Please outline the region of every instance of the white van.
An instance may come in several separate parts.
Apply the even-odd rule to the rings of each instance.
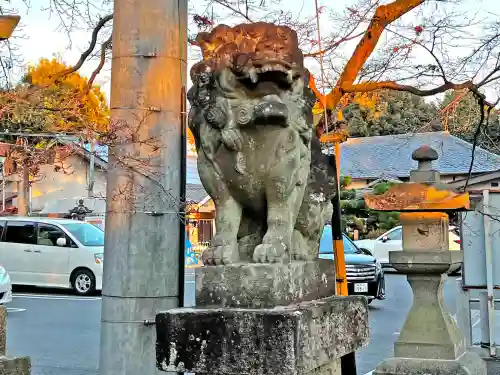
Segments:
[[[103,257],[104,245],[104,232],[99,228],[89,223],[75,220],[11,216],[13,217],[0,217],[0,262],[8,271],[13,285],[27,285],[48,287],[71,288],[79,295],[90,295],[96,290],[102,290]]]

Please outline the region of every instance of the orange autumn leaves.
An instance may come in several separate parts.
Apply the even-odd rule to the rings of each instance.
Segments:
[[[41,59],[37,65],[29,66],[25,80],[29,85],[29,89],[40,91],[31,97],[38,103],[33,103],[44,115],[44,130],[48,131],[69,132],[67,133],[86,131],[104,132],[108,130],[109,118],[109,109],[105,95],[98,86],[88,87],[88,79],[75,72],[57,78],[59,74],[71,67],[56,59]]]
[[[344,108],[351,104],[356,104],[363,108],[368,110],[369,116],[375,119],[379,117],[384,113],[386,105],[381,99],[380,92],[378,89],[377,91],[346,94],[340,99],[336,118],[340,121],[344,120],[343,113]],[[313,109],[314,123],[316,126],[324,115],[324,111],[321,103],[319,99]]]

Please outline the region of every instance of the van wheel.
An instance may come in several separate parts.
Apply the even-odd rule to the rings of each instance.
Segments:
[[[95,292],[96,284],[95,277],[91,270],[85,269],[80,269],[75,272],[72,276],[71,280],[71,284],[73,289],[76,294],[83,296],[89,295]]]

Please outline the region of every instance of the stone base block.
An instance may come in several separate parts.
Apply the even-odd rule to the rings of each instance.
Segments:
[[[373,375],[487,375],[486,363],[475,353],[469,353],[464,354],[456,360],[447,360],[403,358],[392,358],[382,363],[373,373]]]
[[[369,336],[367,300],[363,297],[349,296],[351,297],[332,297],[318,301],[311,301],[289,306],[282,306],[271,309],[238,309],[234,308],[214,309],[176,309],[158,314],[156,318],[157,340],[157,365],[160,370],[175,372],[190,372],[208,374],[233,375],[293,375],[297,374],[314,375],[337,375],[338,371],[334,365],[344,355],[367,345]]]
[[[265,308],[292,304],[297,302],[314,300],[335,295],[335,272],[334,263],[329,260],[320,259],[313,261],[297,261],[289,263],[239,264],[220,266],[206,266],[196,269],[196,306],[218,307]]]
[[[422,273],[427,274],[433,274],[431,273],[441,274],[454,271],[460,266],[463,259],[463,251],[444,251],[389,251],[389,264],[399,272],[406,274],[418,274]]]
[[[10,357],[0,356],[0,375],[30,375],[31,371],[31,365],[29,357],[21,357],[17,358],[17,357],[12,358]]]

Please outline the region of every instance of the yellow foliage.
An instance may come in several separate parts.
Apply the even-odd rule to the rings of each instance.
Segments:
[[[343,113],[342,110],[338,110],[340,111],[337,111],[337,121],[343,121],[344,119]]]
[[[371,91],[373,92],[349,94],[344,95],[339,102],[339,109],[336,116],[338,121],[344,120],[342,109],[346,107],[350,104],[356,104],[368,110],[371,115],[375,119],[381,116],[385,111],[386,107],[386,103],[381,101],[380,92],[378,91]],[[317,100],[315,105],[312,110],[316,126],[324,112],[323,106],[319,99]]]
[[[99,87],[94,85],[87,92],[88,79],[75,72],[56,79],[59,74],[71,67],[56,59],[51,60],[43,58],[36,65],[28,67],[27,80],[31,86],[44,88],[43,97],[43,107],[57,110],[46,111],[45,116],[47,120],[47,130],[68,132],[89,129],[100,132],[107,131],[109,122],[109,108],[104,94]]]
[[[366,93],[356,93],[353,99],[352,98],[352,102],[357,104],[369,110],[374,113],[376,113],[377,109],[377,105],[379,101],[379,93],[376,91],[372,92]]]

